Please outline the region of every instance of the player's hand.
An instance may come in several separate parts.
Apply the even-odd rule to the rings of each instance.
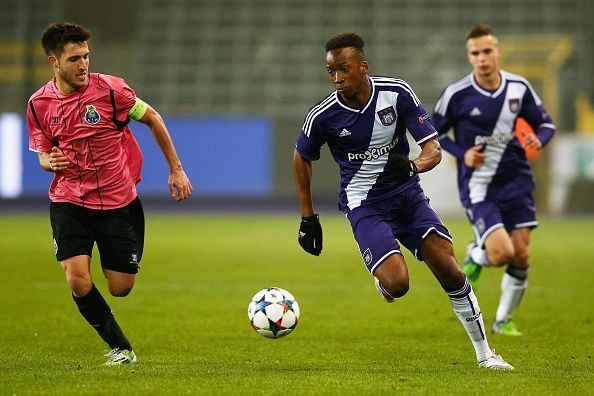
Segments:
[[[384,170],[388,172],[397,184],[402,184],[406,182],[418,174],[418,170],[416,164],[408,158],[408,156],[397,154],[389,157]]]
[[[68,167],[70,163],[68,159],[64,154],[60,148],[54,146],[48,154],[49,167],[51,171],[56,173],[61,171]]]
[[[464,162],[466,166],[473,168],[478,168],[484,163],[485,159],[485,155],[483,151],[485,146],[481,144],[482,145],[477,145],[472,147],[465,152],[464,158]]]
[[[526,149],[534,149],[538,150],[542,148],[542,144],[535,133],[526,133],[524,137],[524,142],[523,147]]]
[[[179,201],[183,200],[190,197],[192,192],[192,186],[189,179],[182,168],[180,167],[170,172],[168,183],[170,190],[171,197]]]
[[[323,243],[322,228],[320,223],[318,213],[308,217],[302,217],[298,235],[298,241],[301,247],[307,252],[318,257],[322,251]]]

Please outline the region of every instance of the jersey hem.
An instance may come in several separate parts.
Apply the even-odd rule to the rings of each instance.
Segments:
[[[122,204],[118,204],[113,206],[105,207],[109,205],[102,204],[104,205],[98,204],[81,204],[81,201],[75,202],[67,198],[55,198],[49,197],[51,202],[60,203],[69,203],[86,209],[99,210],[112,210],[119,209],[128,205],[135,199],[138,197],[138,194],[134,194],[132,198],[126,201]]]

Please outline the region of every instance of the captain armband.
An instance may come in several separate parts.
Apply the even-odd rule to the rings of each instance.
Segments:
[[[137,97],[134,105],[130,110],[128,114],[129,117],[135,120],[139,121],[144,115],[145,114],[148,107],[148,104],[139,98]]]

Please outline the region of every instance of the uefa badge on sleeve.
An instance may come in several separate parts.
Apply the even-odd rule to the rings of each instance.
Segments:
[[[418,117],[418,122],[419,124],[423,124],[426,122],[424,121],[429,121],[429,117],[427,113],[423,114],[423,115]]]

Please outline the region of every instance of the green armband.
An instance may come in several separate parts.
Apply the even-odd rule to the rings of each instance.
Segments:
[[[128,114],[129,117],[133,119],[138,121],[139,120],[144,116],[148,107],[148,104],[139,98],[137,97],[134,105],[130,110]]]

